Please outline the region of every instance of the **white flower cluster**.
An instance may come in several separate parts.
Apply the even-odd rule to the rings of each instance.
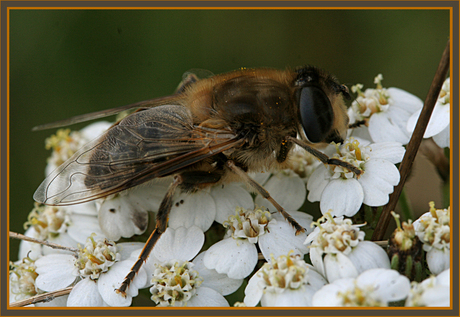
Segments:
[[[354,217],[364,205],[375,207],[384,206],[401,178],[395,164],[402,161],[410,134],[408,120],[420,110],[422,103],[418,98],[396,88],[384,89],[381,84],[383,78],[380,74],[375,80],[377,88],[362,90],[362,84],[351,89],[359,94],[348,112],[352,123],[363,122],[364,126],[350,129],[348,138],[341,144],[331,144],[323,150],[329,157],[347,162],[363,172],[359,176],[342,166],[323,164],[308,152],[296,148],[288,158],[289,169],[250,175],[306,230],[298,234],[270,202],[240,183],[232,183],[191,192],[177,192],[174,197],[167,228],[129,286],[125,297],[116,292],[145,246],[144,242],[121,242],[146,231],[153,212],[157,211],[171,181],[168,176],[106,198],[78,205],[58,207],[36,205],[26,221],[26,236],[66,246],[69,250],[58,250],[37,243],[22,241],[19,254],[20,260],[10,266],[10,302],[71,287],[70,295],[57,298],[45,304],[59,306],[130,306],[139,294],[149,297],[152,306],[194,307],[207,306],[224,307],[229,305],[226,296],[238,291],[245,295],[234,306],[386,306],[403,301],[406,306],[449,306],[448,274],[450,255],[450,209],[438,210],[434,208],[414,222],[415,233],[424,244],[430,271],[437,276],[411,285],[408,278],[391,269],[387,253],[376,243],[364,240],[365,233],[347,217]],[[47,140],[47,147],[54,150],[47,167],[48,173],[72,155],[76,150],[109,127],[111,123],[101,122],[77,132],[61,131]],[[322,217],[315,221],[312,216],[300,210],[306,201],[318,202]],[[451,97],[446,83],[439,101],[444,112]],[[429,297],[439,290],[434,301]],[[245,289],[241,288],[245,279],[248,283]],[[205,241],[205,236],[218,241]]]
[[[384,88],[381,83],[384,77],[380,74],[373,80],[377,87],[374,89],[366,89],[363,93],[362,89],[364,85],[358,84],[352,87],[352,92],[357,93],[358,97],[352,104],[348,112],[351,125],[363,121],[364,125],[357,128],[353,129],[353,136],[370,140],[374,142],[397,142],[404,145],[408,143],[410,138],[411,134],[407,129],[407,123],[410,117],[416,112],[422,108],[423,102],[417,97],[403,90],[396,88]]]
[[[427,252],[426,257],[427,263],[430,270],[433,274],[438,274],[450,268],[450,207],[446,209],[435,209],[434,202],[430,202],[430,211],[425,213],[414,222],[415,233],[422,242],[423,244],[423,249]]]
[[[347,162],[362,170],[363,174],[359,177],[342,166],[330,166],[320,165],[311,175],[306,187],[309,191],[308,200],[312,202],[320,201],[320,207],[323,215],[331,210],[331,214],[335,216],[354,216],[363,204],[370,206],[381,206],[387,203],[389,194],[393,192],[393,186],[398,184],[400,177],[398,170],[394,164],[401,162],[405,151],[404,147],[399,143],[391,142],[376,143],[370,144],[365,140],[358,141],[352,137],[344,141],[343,145],[335,145],[335,153],[331,156]]]

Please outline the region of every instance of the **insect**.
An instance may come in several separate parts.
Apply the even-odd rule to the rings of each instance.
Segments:
[[[174,179],[160,205],[156,218],[156,227],[150,236],[139,258],[117,291],[124,295],[135,275],[149,255],[159,237],[165,232],[174,193],[179,188],[184,191],[192,191],[233,181],[244,181],[272,203],[298,233],[305,231],[265,190],[246,173],[267,170],[273,170],[287,167],[288,157],[295,144],[301,146],[326,164],[343,166],[358,175],[362,172],[350,164],[337,159],[331,159],[317,149],[319,145],[332,142],[342,142],[347,130],[348,122],[344,98],[350,98],[347,87],[339,83],[332,75],[315,67],[307,66],[293,70],[257,69],[243,69],[202,79],[192,75],[188,76],[173,95],[106,111],[76,117],[39,128],[45,128],[105,116],[130,108],[139,109],[112,126],[108,131],[82,148],[47,177],[34,194],[34,200],[51,205],[71,205],[109,196],[153,179],[173,175]]]

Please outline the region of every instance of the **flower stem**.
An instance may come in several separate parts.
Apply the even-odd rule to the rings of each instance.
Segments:
[[[388,204],[384,206],[383,210],[371,240],[382,240],[387,230],[389,223],[392,218],[390,212],[394,210],[399,199],[403,187],[410,171],[424,134],[435,105],[448,71],[450,62],[450,41],[448,41],[443,53],[433,80],[432,82],[419,118],[411,138],[407,146],[405,155],[400,165],[399,170],[401,176],[399,184],[395,188],[394,192],[390,196]]]
[[[9,237],[26,241],[40,244],[56,249],[58,249],[70,251],[76,253],[78,252],[78,249],[62,246],[61,245],[45,241],[29,237],[26,236],[18,233],[13,232],[9,231]]]
[[[68,295],[74,287],[68,287],[63,289],[38,295],[22,300],[9,304],[10,307],[21,307],[41,302],[48,302],[56,298],[61,296]]]
[[[442,185],[442,196],[443,208],[446,208],[450,206],[450,183],[448,182],[443,182]]]

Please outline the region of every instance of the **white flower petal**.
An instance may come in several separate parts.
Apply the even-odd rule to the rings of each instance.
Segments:
[[[143,248],[145,245],[145,243],[139,242],[121,242],[123,243],[118,243],[116,244],[117,248],[117,252],[121,254],[121,257],[120,261],[125,260],[131,257],[137,259],[139,253]],[[134,255],[133,257],[133,252],[135,252]]]
[[[210,247],[206,252],[203,260],[205,265],[209,269],[214,269],[219,273],[227,274],[229,278],[241,279],[249,275],[253,271],[258,259],[257,250],[254,244],[242,239],[236,240],[230,237],[218,242]]]
[[[305,184],[298,174],[295,173],[291,170],[284,170],[276,173],[268,180],[263,187],[268,191],[275,201],[279,204],[286,210],[298,210],[303,204],[305,200],[306,192]],[[258,195],[255,200],[255,204],[258,206],[263,206],[271,211],[275,211],[276,209],[271,203],[260,195]]]
[[[319,247],[310,247],[310,251],[309,253],[311,261],[314,267],[321,275],[325,277],[326,275],[323,259],[322,257],[323,253]]]
[[[411,134],[407,132],[407,123],[410,117],[410,116],[414,113],[407,110],[404,106],[394,104],[394,105],[390,106],[387,112],[387,114],[390,119],[390,121],[398,127],[400,131],[405,134],[410,138]]]
[[[446,128],[450,123],[450,104],[443,105],[438,102],[433,110],[431,117],[425,132],[424,137],[425,138],[436,135]]]
[[[36,260],[36,272],[38,275],[36,282],[37,287],[45,291],[55,291],[67,287],[76,280],[76,276],[72,274],[75,267],[75,258],[73,255],[63,254],[49,254],[51,255],[44,256]]]
[[[424,291],[422,295],[421,294],[421,299],[420,301],[424,303],[428,307],[449,307],[450,305],[450,288],[444,286],[436,285]]]
[[[99,225],[98,218],[93,216],[73,214],[71,216],[72,225],[68,227],[68,233],[71,238],[80,244],[84,244],[89,236],[94,233],[100,237],[105,237],[105,236],[101,229]]]
[[[398,142],[402,144],[407,144],[409,140],[409,134],[407,130],[403,130],[392,120],[387,112],[374,113],[369,120],[369,132],[374,142]]]
[[[189,227],[191,228],[180,227],[176,229],[171,228],[167,228],[166,232],[162,235],[153,250],[153,254],[159,261],[164,262],[168,261],[172,259],[185,261],[189,261],[195,257],[201,249],[204,243],[205,237],[201,229],[196,226]]]
[[[449,124],[446,128],[439,133],[433,136],[432,138],[435,143],[440,147],[442,148],[449,147],[450,149],[450,126]]]
[[[101,205],[99,211],[99,224],[106,237],[117,242],[122,236],[127,238],[137,234],[142,234],[147,227],[148,221],[148,214],[146,210],[140,207],[136,200],[132,200],[126,195],[114,197],[116,198],[106,199]]]
[[[349,259],[359,273],[361,273],[367,270],[375,268],[390,268],[390,262],[387,253],[379,246],[373,242],[369,241],[360,241],[356,247],[354,247],[351,253],[347,255]]]
[[[447,127],[450,123],[450,105],[442,105],[438,102],[433,110],[430,120],[427,126],[424,134],[424,138],[428,138],[433,136],[439,133]],[[421,109],[412,115],[409,119],[407,125],[407,131],[413,131],[419,118],[421,111]]]
[[[311,175],[309,179],[307,184],[307,188],[309,192],[307,199],[311,202],[320,201],[321,197],[325,187],[329,184],[329,179],[326,177],[328,172],[326,168],[323,164],[320,164],[314,171]]]
[[[85,203],[77,204],[64,207],[62,208],[66,208],[67,211],[73,214],[79,214],[84,215],[97,216],[98,212],[98,209],[96,204],[95,201],[91,201]]]
[[[450,250],[446,249],[442,250],[440,250],[436,248],[432,248],[431,250],[426,253],[426,258],[428,266],[430,272],[436,275],[450,268]]]
[[[245,289],[244,294],[245,292],[244,303],[249,307],[255,307],[260,301],[264,293],[264,284],[262,274],[259,274],[260,270],[251,277]]]
[[[396,270],[380,268],[367,270],[358,276],[355,284],[362,289],[368,289],[369,286],[373,287],[373,295],[381,301],[387,303],[393,301],[397,301],[405,299],[408,295],[411,287],[409,279],[405,276],[399,274]]]
[[[405,149],[401,143],[393,142],[382,142],[380,143],[374,143],[370,144],[371,151],[368,155],[372,158],[377,158],[386,160],[394,164],[400,163],[403,158],[405,153]]]
[[[361,142],[361,140],[372,141],[372,137],[370,136],[368,127],[364,126],[360,126],[362,127],[359,127],[351,129],[348,130],[348,137],[352,137],[356,139],[360,140],[360,144]]]
[[[218,292],[210,288],[201,286],[197,289],[197,293],[187,302],[187,307],[229,307],[227,300]]]
[[[67,302],[67,306],[72,307],[103,307],[108,306],[104,301],[99,293],[96,281],[94,281],[89,278],[85,278],[76,284],[73,288],[69,295]]]
[[[199,192],[187,194],[182,192],[172,205],[169,222],[169,226],[173,228],[184,227],[189,227],[196,225],[204,231],[209,229],[216,217],[216,205],[211,195],[204,191],[199,191]]]
[[[325,285],[319,290],[315,293],[312,299],[312,306],[319,307],[335,307],[343,305],[343,301],[341,296],[338,296],[338,294],[352,288],[354,285],[354,278],[342,278],[344,279],[339,279],[330,284]]]
[[[138,292],[138,285],[145,285],[147,277],[145,271],[141,268],[128,289],[125,297],[115,291],[121,284],[124,279],[129,272],[134,262],[126,259],[125,261],[117,262],[112,266],[109,271],[100,276],[97,283],[99,292],[106,303],[110,306],[116,306],[125,307],[131,304],[133,296],[137,296]]]
[[[310,306],[311,300],[307,299],[305,290],[300,289],[298,290],[285,289],[280,293],[266,292],[263,296],[261,300],[261,307],[289,307]]]
[[[363,203],[369,206],[381,206],[387,203],[389,199],[389,194],[394,191],[394,186],[398,184],[400,179],[400,175],[396,166],[388,161],[381,159],[371,159],[365,163],[365,171],[358,180],[362,186],[364,193]]]
[[[158,210],[161,203],[169,187],[172,182],[172,177],[167,177],[163,178],[155,179],[154,180],[131,189],[126,193],[127,197],[136,208],[140,210],[155,212]]]
[[[337,217],[342,216],[346,216],[350,217],[356,214],[363,203],[364,195],[363,189],[360,183],[356,179],[353,178],[349,179],[337,179],[330,181],[324,190],[321,197],[320,206],[321,211],[324,215],[331,210],[331,215]]]
[[[194,269],[199,272],[199,274],[204,280],[201,286],[210,288],[215,290],[225,296],[231,294],[237,290],[243,283],[243,279],[234,279],[230,278],[225,274],[220,274],[216,272],[218,271],[207,269],[203,262],[205,253],[203,252],[198,255],[193,261],[194,265]]]
[[[315,291],[320,289],[322,287],[328,283],[324,276],[319,273],[312,265],[306,264],[309,268],[308,275],[308,282],[311,288],[315,290]]]
[[[451,281],[450,273],[450,269],[446,269],[446,270],[442,272],[438,275],[436,277],[436,283],[439,285],[450,287],[450,279]]]
[[[341,253],[335,254],[327,254],[324,258],[324,264],[326,275],[327,280],[331,283],[339,279],[352,277],[353,278],[357,277],[359,273],[358,271],[352,262],[348,257]]]
[[[387,92],[390,94],[391,98],[395,103],[391,106],[403,108],[407,110],[408,112],[413,113],[418,110],[422,108],[423,104],[422,100],[416,96],[401,89],[393,87],[387,89]]]
[[[243,188],[238,184],[228,184],[223,187],[221,186],[217,186],[213,187],[211,191],[211,195],[214,199],[216,203],[216,207],[217,209],[215,222],[222,223],[227,220],[230,216],[234,215],[237,207],[241,207],[247,209],[254,209],[254,203],[252,197],[248,191]]]
[[[269,233],[263,235],[259,237],[259,247],[265,259],[269,262],[271,253],[276,258],[282,255],[286,255],[292,250],[294,255],[295,254],[303,255],[309,252],[309,247],[303,244],[307,236],[307,233],[301,233],[297,235],[291,225],[286,222],[288,221],[271,221],[268,225]]]

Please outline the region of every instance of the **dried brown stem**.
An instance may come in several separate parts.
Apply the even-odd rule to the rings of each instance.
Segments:
[[[399,170],[401,176],[399,184],[395,188],[394,192],[390,196],[388,204],[384,206],[379,220],[371,240],[382,240],[392,217],[390,212],[394,210],[398,201],[400,195],[410,171],[424,134],[428,123],[437,100],[442,87],[442,85],[446,78],[449,67],[450,59],[450,41],[448,41],[442,56],[427,96],[419,118],[411,138],[407,146],[405,155],[400,165]]]
[[[54,249],[58,249],[70,251],[75,253],[79,251],[78,249],[69,247],[61,246],[61,245],[45,241],[29,237],[26,236],[15,232],[10,231],[9,234],[10,237],[16,239],[24,240],[30,242],[41,244],[50,247]]]
[[[38,295],[22,300],[14,302],[8,305],[11,307],[21,307],[42,302],[48,302],[56,298],[61,296],[68,295],[71,291],[73,287],[68,287],[63,289]]]

